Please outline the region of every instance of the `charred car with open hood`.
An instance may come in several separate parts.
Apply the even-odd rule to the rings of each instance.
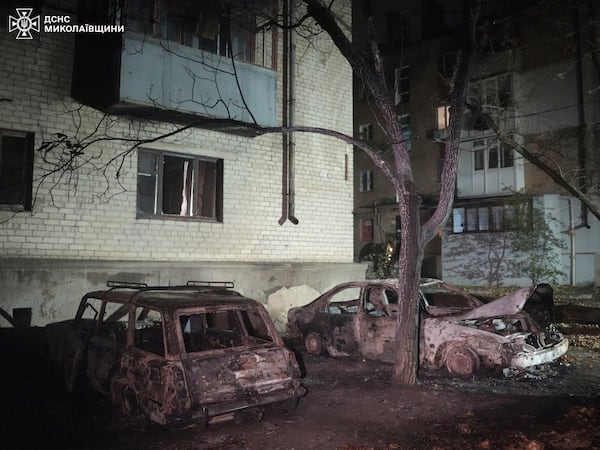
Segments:
[[[212,419],[232,416],[239,411],[256,411],[264,405],[284,402],[293,403],[306,392],[299,381],[300,371],[295,355],[287,349],[263,305],[231,289],[233,282],[189,282],[184,286],[162,286],[152,287],[136,283],[109,282],[109,289],[86,294],[82,299],[74,319],[48,325],[46,331],[51,361],[60,368],[68,390],[73,390],[82,374],[86,374],[92,388],[109,398],[127,414],[143,415],[160,424],[177,421],[195,421],[205,425]]]
[[[419,345],[420,367],[429,370],[446,370],[451,376],[467,376],[484,368],[514,370],[524,369],[555,360],[567,352],[568,342],[556,329],[553,322],[553,290],[547,283],[521,289],[485,304],[469,293],[440,280],[422,279],[420,285],[420,328]],[[342,283],[329,290],[307,305],[290,309],[288,313],[288,333],[291,338],[301,338],[308,354],[326,354],[332,356],[351,356],[393,362],[395,357],[396,316],[398,308],[397,279]]]

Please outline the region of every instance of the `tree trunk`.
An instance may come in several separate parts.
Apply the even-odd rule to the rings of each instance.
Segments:
[[[423,256],[423,248],[421,234],[419,212],[421,200],[411,183],[403,183],[399,197],[399,209],[401,228],[401,236],[400,249],[398,257],[398,278],[399,282],[398,291],[398,314],[396,326],[396,337],[397,345],[392,378],[392,382],[397,385],[411,385],[416,383],[419,361],[419,303],[418,299],[420,274]]]

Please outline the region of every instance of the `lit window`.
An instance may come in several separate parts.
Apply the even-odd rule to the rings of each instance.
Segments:
[[[31,210],[32,196],[33,149],[33,133],[24,133],[5,130],[0,130],[0,207],[18,211],[21,210]]]
[[[437,108],[437,128],[438,130],[442,130],[448,128],[449,124],[449,121],[450,109],[449,105],[444,105],[446,106],[441,106]]]
[[[223,161],[219,159],[196,157],[187,157],[151,151],[140,150],[138,157],[138,178],[137,209],[138,216],[170,216],[191,217],[218,220],[222,220],[222,183]]]

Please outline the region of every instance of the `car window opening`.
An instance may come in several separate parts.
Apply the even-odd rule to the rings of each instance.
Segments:
[[[246,310],[229,310],[209,313],[184,314],[179,317],[186,353],[192,353],[254,345],[260,345],[274,342],[273,338],[258,311]]]

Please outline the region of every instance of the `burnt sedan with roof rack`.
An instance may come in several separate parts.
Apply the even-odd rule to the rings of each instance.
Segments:
[[[420,327],[419,350],[421,368],[432,370],[444,370],[452,376],[467,376],[481,369],[503,369],[507,375],[556,360],[568,350],[568,342],[556,328],[553,322],[553,288],[545,284],[524,288],[485,304],[468,292],[437,279],[422,279],[420,285]],[[288,333],[290,337],[302,339],[307,352],[314,355],[350,356],[391,362],[395,359],[397,314],[398,307],[397,278],[343,283],[332,288],[307,305],[290,309],[288,313]]]
[[[294,354],[287,349],[263,305],[232,290],[233,282],[189,282],[184,286],[149,286],[138,283],[108,282],[109,289],[87,293],[82,299],[74,319],[48,325],[46,329],[50,360],[60,368],[67,390],[73,391],[85,373],[92,388],[110,399],[128,415],[144,415],[158,423],[194,420],[205,426],[213,418],[233,417],[236,412],[250,410],[259,412],[264,405],[283,402],[295,403],[306,391],[299,381],[300,371]]]

